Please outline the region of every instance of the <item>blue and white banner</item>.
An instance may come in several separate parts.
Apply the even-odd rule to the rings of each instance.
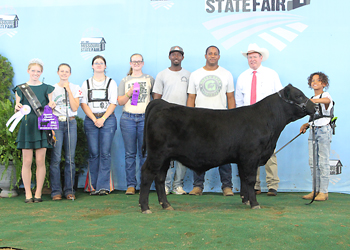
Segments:
[[[98,54],[105,56],[107,63],[107,75],[118,83],[128,72],[130,54],[139,53],[143,55],[145,63],[143,71],[155,78],[159,72],[170,66],[168,55],[170,47],[177,45],[184,49],[185,57],[182,67],[192,72],[205,65],[205,49],[210,45],[217,45],[222,53],[219,65],[229,70],[236,81],[239,74],[248,68],[247,59],[241,55],[241,51],[246,51],[249,43],[254,43],[269,50],[271,56],[262,64],[273,69],[278,73],[284,86],[290,83],[302,90],[307,96],[313,96],[313,90],[308,87],[307,78],[313,72],[322,71],[329,76],[330,84],[328,91],[336,102],[335,113],[338,118],[336,132],[331,145],[331,159],[340,159],[343,165],[342,174],[331,176],[329,191],[350,193],[350,145],[350,134],[346,129],[346,125],[350,120],[346,101],[348,82],[346,69],[349,53],[350,28],[347,19],[350,1],[310,0],[133,0],[66,0],[56,1],[34,0],[0,0],[0,54],[8,58],[15,71],[14,84],[20,84],[28,80],[27,66],[30,59],[39,58],[43,60],[45,82],[52,85],[58,82],[57,67],[61,62],[69,63],[72,67],[71,83],[80,85],[88,78],[92,76],[91,59]],[[279,191],[310,191],[312,186],[311,174],[308,164],[307,134],[301,136],[284,149],[277,156],[280,181]],[[115,186],[118,189],[126,189],[124,162],[124,147],[119,128],[114,139],[112,151]],[[308,120],[305,118],[288,125],[282,133],[277,145],[278,149],[299,133],[299,127]],[[217,168],[208,172],[205,179],[205,191],[220,191],[221,184]],[[185,180],[185,190],[189,192],[192,188],[192,172],[188,171]],[[234,164],[234,188],[237,192],[240,186],[237,168]],[[115,113],[119,119],[121,113],[121,107],[117,107]],[[260,178],[264,181],[264,167]],[[80,109],[79,116],[85,116]]]

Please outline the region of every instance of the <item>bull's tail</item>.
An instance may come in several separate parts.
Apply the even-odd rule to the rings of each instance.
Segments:
[[[150,102],[147,107],[146,109],[145,116],[144,126],[143,137],[142,154],[143,157],[145,157],[147,149],[146,145],[147,145],[146,139],[147,137],[146,138],[147,130],[147,126],[149,118],[149,116],[151,109],[151,105],[152,107],[151,103],[153,102]]]
[[[142,156],[145,157],[146,151],[146,133],[147,121],[146,123],[147,119],[146,120],[147,116],[146,114],[145,119],[144,126],[143,137],[142,152]]]

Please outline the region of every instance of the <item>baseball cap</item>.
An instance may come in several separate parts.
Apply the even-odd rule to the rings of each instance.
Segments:
[[[183,56],[184,52],[183,49],[181,47],[177,46],[174,46],[170,48],[169,55],[173,52],[180,52]]]

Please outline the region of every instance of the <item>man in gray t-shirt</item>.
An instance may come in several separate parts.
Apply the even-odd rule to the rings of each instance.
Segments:
[[[162,71],[157,75],[153,89],[153,99],[162,99],[171,103],[186,106],[187,98],[187,91],[190,72],[182,68],[181,63],[184,58],[184,53],[182,48],[178,46],[172,46],[169,52],[169,58],[171,62],[171,66],[168,68]],[[173,168],[169,168],[166,179],[165,184],[165,188],[167,196],[170,192],[171,188],[171,182],[174,177],[172,193],[177,194],[187,194],[183,189],[183,182],[184,178],[187,168],[179,162],[173,164],[176,165],[175,172]]]

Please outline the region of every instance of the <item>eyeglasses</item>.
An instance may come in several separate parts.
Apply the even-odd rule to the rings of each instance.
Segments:
[[[104,65],[106,63],[102,62],[94,62],[94,65]]]
[[[131,61],[131,63],[135,65],[136,64],[140,64],[144,61]]]

